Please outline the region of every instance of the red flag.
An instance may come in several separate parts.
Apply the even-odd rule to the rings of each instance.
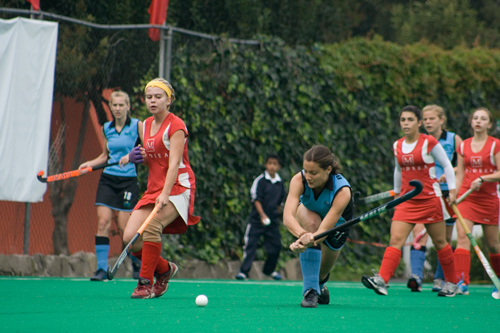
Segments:
[[[167,11],[169,0],[152,0],[148,12],[150,15],[150,24],[162,25],[166,21],[167,15]],[[160,29],[150,28],[149,31],[149,37],[154,41],[160,41]]]
[[[34,10],[35,10],[39,11],[40,9],[40,0],[28,0],[26,1],[30,2]]]

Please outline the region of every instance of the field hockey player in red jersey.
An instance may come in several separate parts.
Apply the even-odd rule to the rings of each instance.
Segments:
[[[422,110],[422,120],[426,133],[434,137],[443,147],[449,160],[455,167],[457,158],[456,149],[461,144],[462,140],[457,134],[446,130],[446,118],[444,109],[437,105],[427,105]],[[419,241],[420,248],[416,248],[412,246],[410,253],[411,267],[411,275],[407,285],[412,291],[421,291],[423,275],[423,268],[426,258],[426,245],[428,238],[427,232]],[[449,192],[443,168],[436,160],[435,162],[436,177],[440,185],[443,198],[447,200]],[[444,275],[438,259],[435,273],[432,291],[439,292],[444,284]],[[450,218],[445,221],[446,225],[446,238],[448,243],[451,244],[451,240],[453,229],[455,222],[452,209],[444,199]],[[424,224],[416,224],[413,230],[414,236],[418,235],[424,228]]]
[[[144,147],[137,146],[130,153],[130,161],[137,163],[143,163],[149,168],[147,189],[135,207],[124,234],[124,242],[128,244],[142,224],[153,210],[155,205],[159,205],[159,210],[144,231],[132,248],[133,255],[142,260],[142,264],[138,284],[131,297],[135,298],[144,299],[162,296],[167,290],[169,280],[175,276],[178,270],[177,265],[162,258],[161,234],[178,234],[185,233],[188,225],[197,224],[200,218],[193,215],[195,191],[195,177],[189,162],[187,141],[188,133],[186,126],[181,119],[170,112],[170,108],[175,99],[175,91],[165,79],[158,78],[149,82],[145,88],[145,98],[148,109],[152,115],[144,121]]]
[[[440,187],[436,177],[434,160],[438,162],[443,168],[449,190],[449,204],[454,204],[456,200],[455,177],[453,168],[443,148],[434,137],[419,132],[422,123],[421,118],[421,111],[418,107],[409,105],[403,108],[400,113],[400,125],[405,136],[394,143],[393,150],[395,158],[394,187],[396,197],[410,191],[409,180],[418,179],[423,183],[423,191],[415,197],[397,206],[392,219],[390,243],[384,254],[379,273],[372,277],[363,276],[362,281],[366,287],[372,289],[379,295],[387,295],[387,284],[399,264],[401,256],[401,249],[416,223],[424,224],[435,246],[445,277],[445,283],[438,296],[455,297],[458,279],[455,273],[454,259],[452,249],[446,240],[446,229],[444,220],[449,218],[442,196]]]
[[[473,131],[473,136],[465,140],[457,149],[458,158],[456,182],[459,187],[459,196],[471,188],[475,190],[469,195],[457,207],[471,231],[475,223],[482,226],[485,243],[489,251],[489,257],[491,265],[496,275],[500,277],[499,213],[499,188],[498,183],[500,179],[500,140],[488,135],[488,132],[494,124],[490,110],[483,108],[479,108],[468,118]],[[461,225],[457,223],[457,247],[454,254],[457,273],[462,279],[459,283],[458,294],[469,295],[468,289],[470,268],[470,241]],[[493,298],[500,298],[499,291],[495,288],[492,294]]]
[[[283,221],[289,232],[299,239],[289,246],[292,251],[300,254],[300,261],[303,278],[302,307],[317,307],[317,304],[329,304],[330,298],[329,291],[325,285],[328,280],[332,269],[347,239],[350,228],[315,241],[314,236],[333,228],[353,218],[353,204],[351,187],[347,180],[338,172],[339,166],[332,152],[326,147],[316,144],[303,155],[303,170],[292,178],[284,209]]]
[[[95,204],[97,208],[98,224],[95,239],[95,246],[97,262],[97,269],[95,273],[89,280],[93,281],[102,281],[107,279],[106,272],[108,266],[109,244],[108,236],[112,221],[113,211],[117,212],[117,223],[119,230],[123,233],[128,222],[132,210],[139,198],[139,188],[137,178],[136,166],[128,163],[128,153],[139,143],[142,136],[142,123],[137,119],[129,117],[130,102],[128,94],[122,91],[114,91],[110,96],[109,104],[113,117],[113,121],[106,122],[102,127],[103,139],[103,151],[99,156],[80,165],[79,170],[89,167],[94,167],[101,164],[120,162],[120,165],[106,167],[102,173],[98,185]],[[138,278],[140,267],[140,262],[136,257],[131,257],[134,278]]]

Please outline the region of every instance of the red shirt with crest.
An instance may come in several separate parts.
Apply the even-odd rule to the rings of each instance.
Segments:
[[[443,209],[444,203],[441,199],[441,189],[436,177],[434,156],[431,154],[431,150],[439,143],[434,137],[424,134],[420,134],[416,144],[411,152],[403,153],[403,144],[405,136],[394,143],[393,151],[401,170],[401,196],[414,188],[408,184],[413,179],[422,181],[423,189],[421,193],[409,200],[404,202],[396,207],[393,217],[393,221],[401,221],[411,223],[435,223],[443,221]]]
[[[190,204],[187,225],[195,224],[199,221],[199,217],[193,216],[194,205],[195,177],[189,162],[187,140],[188,132],[183,120],[170,112],[162,123],[160,129],[153,135],[151,135],[151,127],[154,117],[149,117],[144,122],[144,146],[148,159],[147,163],[149,168],[147,189],[138,203],[135,208],[136,209],[148,204],[155,204],[157,197],[160,195],[165,183],[166,175],[169,167],[170,139],[175,132],[179,131],[183,131],[185,135],[185,139],[183,152],[177,176],[170,193],[171,196],[179,195],[190,188]],[[182,222],[176,220],[165,229],[176,229],[176,222]],[[184,229],[182,225],[178,226]],[[165,233],[169,230],[164,230]]]
[[[465,139],[457,149],[457,154],[460,154],[464,159],[464,177],[457,196],[458,198],[470,188],[472,182],[479,177],[493,173],[497,171],[495,156],[500,150],[500,142],[498,139],[488,136],[487,140],[482,148],[479,152],[473,152],[471,146],[472,138]],[[463,217],[476,223],[485,224],[498,225],[499,215],[499,205],[498,182],[483,182],[479,191],[472,191],[469,196],[457,206]]]

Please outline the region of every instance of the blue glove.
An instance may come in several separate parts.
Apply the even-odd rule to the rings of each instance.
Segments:
[[[144,160],[141,153],[141,147],[142,146],[138,145],[131,150],[129,154],[129,162],[136,164],[139,164],[144,162]]]

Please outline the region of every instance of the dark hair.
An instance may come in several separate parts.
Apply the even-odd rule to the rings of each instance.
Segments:
[[[325,171],[330,165],[332,168],[331,174],[337,174],[338,168],[339,170],[339,165],[334,154],[327,147],[320,145],[315,145],[303,154],[303,161],[313,162],[317,163]]]
[[[473,117],[476,112],[478,111],[482,111],[486,112],[492,125],[492,127],[486,132],[491,132],[495,131],[496,127],[496,122],[490,110],[484,107],[480,107],[475,109],[474,110],[468,117],[468,123],[471,124],[472,124]]]
[[[276,159],[281,166],[281,164],[280,160],[277,154],[268,154],[266,158],[265,164],[266,163],[271,159]]]
[[[419,122],[422,118],[421,110],[417,107],[413,105],[407,105],[401,109],[399,116],[401,117],[402,113],[405,112],[410,112],[414,113],[417,118],[417,119]]]

